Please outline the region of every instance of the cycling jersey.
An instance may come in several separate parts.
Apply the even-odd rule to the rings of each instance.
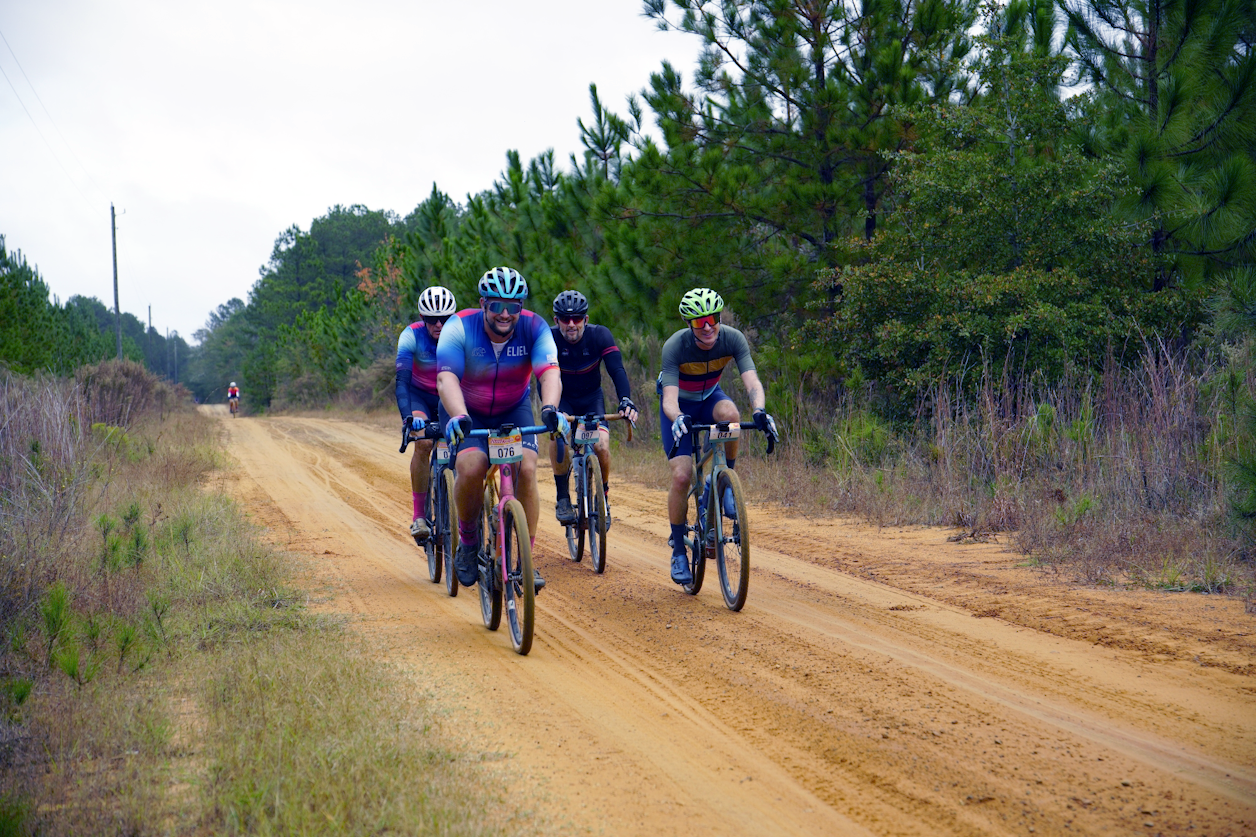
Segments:
[[[615,387],[618,398],[630,397],[630,385],[621,354],[609,329],[603,326],[587,324],[580,339],[575,343],[569,343],[563,336],[559,327],[551,327],[552,336],[558,350],[558,363],[561,373],[564,398],[582,399],[601,393],[601,371],[600,366],[603,361]]]
[[[496,416],[528,401],[531,377],[557,367],[557,351],[551,332],[545,321],[531,311],[522,310],[511,337],[503,343],[493,344],[485,330],[483,309],[476,308],[460,311],[445,323],[437,348],[437,365],[439,372],[451,372],[458,376],[464,400],[469,411],[482,416]]]
[[[704,350],[698,346],[690,328],[685,328],[673,334],[666,342],[662,351],[662,370],[659,381],[662,386],[678,386],[680,401],[704,401],[716,391],[723,372],[731,360],[735,362],[741,374],[755,369],[751,356],[748,342],[741,331],[726,325],[721,325],[712,349]]]
[[[396,359],[396,402],[403,418],[412,415],[416,409],[422,412],[429,418],[435,418],[435,412],[428,412],[437,392],[436,382],[437,370],[436,342],[431,336],[424,322],[420,321],[406,327],[399,336]]]
[[[239,398],[239,389],[234,387],[228,389],[228,399],[235,399]]]

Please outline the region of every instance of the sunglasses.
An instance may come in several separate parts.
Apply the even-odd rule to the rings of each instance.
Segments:
[[[572,325],[580,323],[586,319],[585,315],[568,316],[564,315],[556,315],[557,321],[563,324]]]
[[[496,315],[506,314],[507,315],[518,315],[522,309],[522,303],[517,301],[496,300],[492,300],[487,302],[485,306],[487,311],[491,314]]]
[[[422,318],[426,325],[442,325],[450,318],[449,314],[445,316],[423,316]]]
[[[703,317],[692,319],[688,321],[691,328],[699,330],[707,326],[715,327],[720,321],[719,314],[712,314]]]

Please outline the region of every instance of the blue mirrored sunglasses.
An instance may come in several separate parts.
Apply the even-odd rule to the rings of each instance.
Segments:
[[[512,315],[516,315],[520,313],[522,309],[522,303],[518,301],[496,300],[491,300],[486,303],[486,310],[491,314],[498,315],[503,314]]]

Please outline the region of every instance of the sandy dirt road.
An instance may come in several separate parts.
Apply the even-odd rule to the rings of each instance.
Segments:
[[[953,544],[940,529],[881,530],[848,522],[795,518],[785,509],[752,504],[753,570],[748,604],[740,614],[726,611],[713,580],[694,598],[667,579],[663,492],[616,480],[607,572],[600,576],[568,559],[560,527],[552,518],[549,471],[541,473],[543,510],[535,561],[550,583],[538,599],[537,636],[530,657],[513,654],[506,634],[483,628],[474,589],[451,598],[428,580],[426,562],[405,531],[410,511],[406,465],[394,435],[363,424],[315,418],[230,419],[223,414],[231,454],[241,466],[223,480],[279,547],[309,558],[311,601],[320,610],[342,613],[444,710],[444,725],[534,799],[543,821],[556,834],[725,835],[1256,834],[1256,620],[1237,599],[1082,588],[1021,566],[1022,558],[999,544]]]

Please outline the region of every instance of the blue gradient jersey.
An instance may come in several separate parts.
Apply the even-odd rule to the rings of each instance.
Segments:
[[[436,419],[433,406],[436,402],[437,346],[423,322],[419,321],[406,327],[399,336],[395,366],[396,372],[396,395],[398,407],[403,417],[411,415],[413,410],[420,410],[431,419]]]
[[[468,411],[479,416],[498,416],[528,401],[531,377],[558,366],[556,346],[547,323],[534,313],[526,310],[522,311],[513,333],[505,343],[493,344],[485,330],[483,309],[476,308],[460,311],[446,322],[437,347],[437,365],[439,372],[451,372],[458,376]]]

